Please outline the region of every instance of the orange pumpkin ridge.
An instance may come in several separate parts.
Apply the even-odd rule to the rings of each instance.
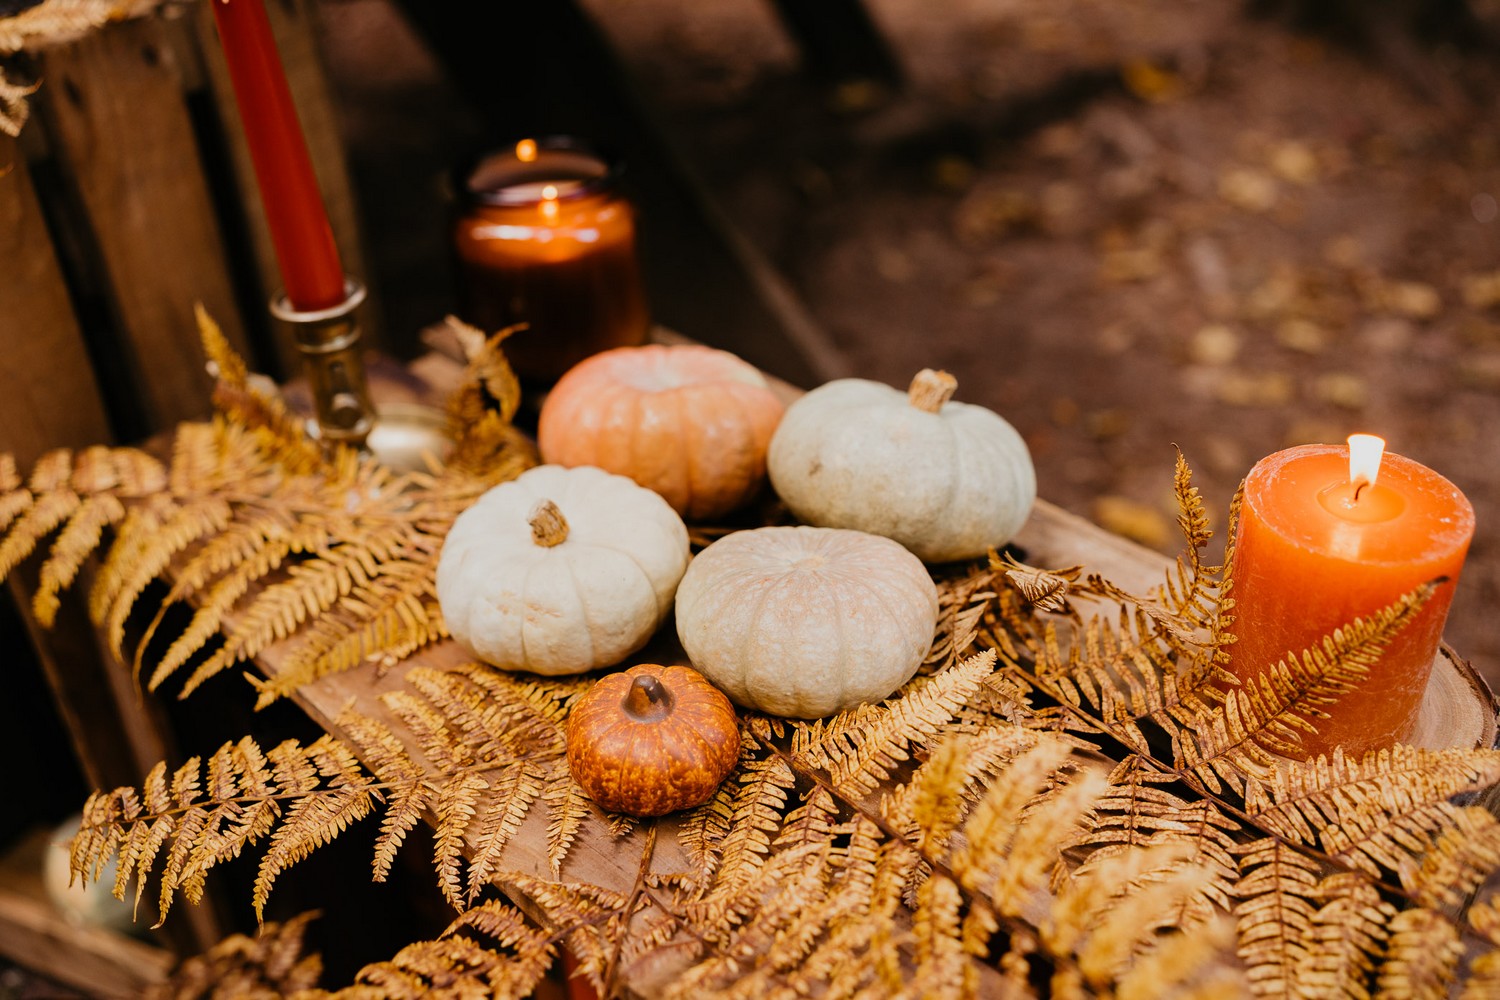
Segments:
[[[567,752],[571,774],[589,797],[606,810],[646,817],[687,809],[707,801],[738,762],[740,743],[738,720],[728,699],[694,670],[685,667],[642,664],[602,678],[572,709],[567,728]]]
[[[785,407],[758,370],[729,352],[697,345],[648,345],[607,351],[587,359],[567,372],[544,401],[538,431],[538,445],[546,462],[569,466],[592,464],[627,477],[663,496],[678,513],[698,520],[722,516],[755,498],[766,478],[766,452]]]

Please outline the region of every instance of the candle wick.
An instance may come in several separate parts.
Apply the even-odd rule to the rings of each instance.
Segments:
[[[1361,493],[1369,484],[1368,480],[1360,479],[1356,485],[1353,494],[1353,503],[1358,503]]]

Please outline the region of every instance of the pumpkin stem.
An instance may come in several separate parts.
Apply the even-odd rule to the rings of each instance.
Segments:
[[[922,369],[911,382],[908,393],[908,400],[912,406],[929,413],[937,413],[955,392],[957,384],[956,378],[945,371],[930,369]]]
[[[658,721],[670,714],[674,700],[672,695],[657,677],[642,674],[635,677],[622,703],[623,707],[627,714],[637,721]]]
[[[559,508],[550,499],[544,499],[537,502],[528,514],[528,522],[531,526],[534,543],[546,547],[556,546],[568,538],[569,527]]]

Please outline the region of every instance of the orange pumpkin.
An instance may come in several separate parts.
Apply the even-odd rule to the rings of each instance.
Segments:
[[[723,515],[748,502],[764,483],[768,445],[785,409],[759,370],[728,352],[697,345],[649,345],[614,349],[592,356],[569,370],[546,397],[539,419],[538,444],[545,462],[569,466],[593,465],[627,477],[663,496],[682,517],[699,520]]]
[[[686,667],[642,664],[601,678],[572,708],[567,727],[567,753],[571,774],[588,796],[604,809],[643,817],[657,816],[703,804],[739,761],[740,741],[738,722],[730,701],[695,670]]]

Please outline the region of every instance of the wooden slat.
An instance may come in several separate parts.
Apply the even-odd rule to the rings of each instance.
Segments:
[[[361,311],[361,331],[367,348],[381,346],[381,328],[378,298],[368,270],[353,185],[345,157],[333,96],[317,43],[317,24],[313,5],[307,0],[266,0],[266,8],[345,271],[365,283],[369,294]],[[254,253],[262,303],[283,287],[254,172],[211,10],[205,3],[195,7],[194,24],[209,88],[234,169],[234,182]],[[275,352],[283,378],[299,375],[302,361],[287,330],[272,328]]]
[[[0,861],[0,950],[12,960],[55,981],[100,998],[138,998],[146,988],[165,979],[176,960],[170,952],[103,927],[80,924],[67,918],[47,897],[42,880],[46,851],[61,849],[52,841],[51,831],[41,827],[22,839]]]
[[[205,377],[193,306],[200,300],[219,321],[236,350],[247,351],[208,186],[200,164],[194,132],[163,25],[153,18],[115,24],[46,54],[41,75],[48,82],[36,101],[63,174],[87,221],[121,343],[150,430],[207,414],[210,381]]]
[[[0,351],[0,451],[10,452],[24,469],[51,448],[110,442],[111,434],[89,358],[26,166],[14,139],[0,133],[0,303],[4,303],[4,349]]]

